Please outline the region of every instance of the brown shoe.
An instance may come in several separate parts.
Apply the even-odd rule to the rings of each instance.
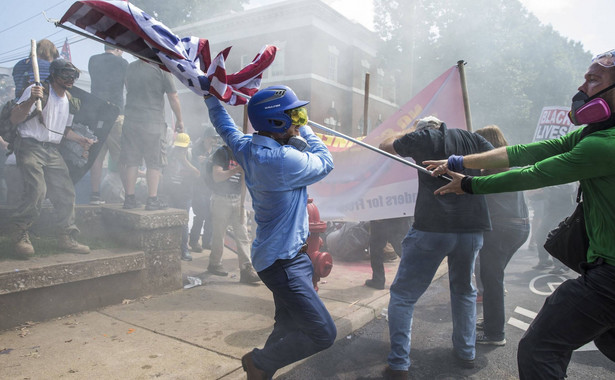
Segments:
[[[266,372],[256,367],[253,361],[252,356],[252,351],[243,356],[241,360],[243,369],[247,374],[247,380],[266,380],[267,378]]]
[[[240,272],[240,282],[243,283],[255,283],[261,281],[259,276],[258,275],[255,271],[251,264],[246,264],[246,266]]]
[[[384,379],[389,380],[407,380],[408,378],[408,371],[406,370],[394,370],[392,369],[387,365],[384,371],[383,375]]]
[[[28,230],[17,229],[13,236],[14,248],[15,254],[20,257],[26,259],[33,256],[35,253],[34,249],[29,238]]]
[[[90,254],[90,249],[88,246],[78,243],[72,236],[67,234],[63,234],[58,236],[57,243],[58,248],[66,252],[72,253],[85,254]]]

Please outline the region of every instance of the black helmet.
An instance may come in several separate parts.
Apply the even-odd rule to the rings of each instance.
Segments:
[[[53,76],[54,78],[58,77],[63,79],[67,79],[71,78],[75,80],[79,78],[80,71],[69,61],[62,59],[57,59],[52,61],[49,67],[50,76]]]

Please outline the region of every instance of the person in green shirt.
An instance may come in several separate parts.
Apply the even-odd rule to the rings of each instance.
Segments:
[[[517,359],[520,379],[548,378],[561,379],[565,377],[572,351],[592,341],[610,359],[615,361],[615,127],[615,49],[594,58],[585,75],[585,79],[573,101],[570,117],[575,125],[586,125],[558,139],[498,148],[484,153],[461,156],[452,156],[447,160],[423,161],[434,175],[449,174],[453,179],[450,183],[436,190],[434,194],[463,193],[483,194],[526,190],[579,181],[583,192],[583,203],[589,246],[586,264],[582,264],[582,273],[580,277],[566,281],[550,295],[519,344]],[[482,177],[468,177],[455,172],[462,168],[488,168],[520,167],[513,170]]]

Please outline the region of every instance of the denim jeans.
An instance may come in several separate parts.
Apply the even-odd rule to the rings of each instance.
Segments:
[[[426,291],[443,259],[448,256],[450,291],[453,327],[452,343],[457,356],[463,359],[475,359],[476,321],[476,290],[472,282],[472,276],[475,258],[483,243],[483,232],[463,233],[447,233],[425,232],[411,228],[402,243],[403,253],[396,277],[390,289],[390,301],[388,310],[391,351],[388,357],[389,367],[394,370],[407,370],[410,366],[411,330],[414,306],[422,294]]]
[[[253,349],[253,360],[256,366],[267,373],[269,377],[273,376],[276,370],[290,364],[310,356],[329,347],[334,343],[336,335],[336,327],[330,315],[325,306],[314,289],[312,281],[313,269],[312,262],[307,254],[300,253],[293,259],[275,261],[272,265],[257,273],[264,284],[272,291],[275,305],[275,321],[273,330],[262,349]]]
[[[484,243],[479,255],[480,259],[480,276],[483,286],[483,301],[484,333],[489,339],[500,340],[505,339],[505,321],[504,286],[504,275],[506,266],[519,247],[524,244],[528,237],[530,229],[529,224],[500,224],[493,221],[493,230],[484,233]]]
[[[370,221],[370,235],[369,242],[370,262],[372,270],[372,279],[376,284],[384,285],[385,281],[384,260],[384,249],[388,241],[392,245],[397,255],[401,256],[401,243],[408,230],[410,219],[409,217]]]
[[[603,354],[611,360],[615,360],[615,266],[604,264],[600,261],[596,264],[586,264],[585,274],[564,282],[547,298],[543,306],[519,343],[517,359],[520,379],[564,379],[573,350],[593,341]]]

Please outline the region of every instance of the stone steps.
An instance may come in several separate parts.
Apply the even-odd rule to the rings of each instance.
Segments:
[[[86,255],[72,254],[58,254],[41,257],[34,257],[27,260],[12,260],[0,261],[0,295],[59,285],[73,282],[86,280],[123,273],[145,269],[145,252],[128,252],[124,250],[95,250]]]
[[[33,257],[28,260],[0,260],[0,330],[22,325],[27,322],[36,322],[85,311],[95,310],[107,306],[121,303],[126,299],[134,299],[148,295],[161,294],[181,288],[182,284],[180,254],[182,226],[188,223],[188,216],[185,210],[172,209],[159,211],[123,210],[121,205],[77,206],[76,211],[76,223],[84,240],[98,240],[111,242],[110,246],[122,248],[93,250],[89,255],[61,253]],[[52,210],[44,209],[36,229],[40,237],[52,235],[54,224]],[[11,210],[0,208],[0,235],[7,233],[9,229],[5,217]]]

